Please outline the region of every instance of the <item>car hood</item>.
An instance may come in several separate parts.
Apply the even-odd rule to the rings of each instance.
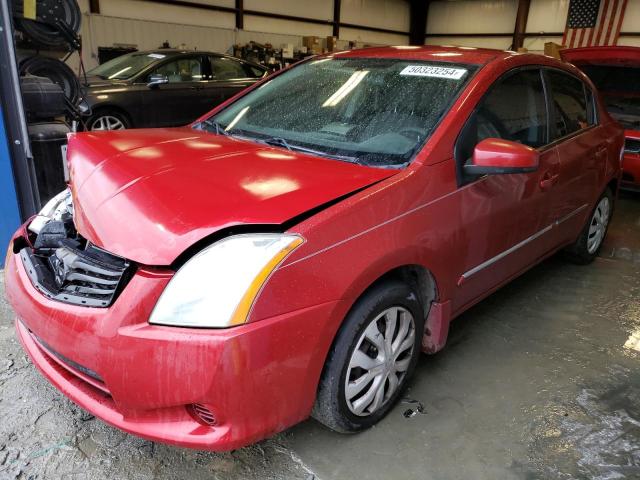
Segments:
[[[85,78],[83,77],[79,77],[79,80],[82,87],[89,90],[104,88],[106,87],[123,86],[128,84],[128,82],[124,80],[108,79],[96,76],[89,76]]]
[[[169,265],[183,252],[199,240],[221,229],[238,225],[278,225],[319,206],[393,175],[396,170],[366,167],[289,151],[235,138],[222,136],[187,128],[75,133],[69,136],[68,156],[74,204],[76,226],[80,234],[96,245],[116,254],[146,265]]]

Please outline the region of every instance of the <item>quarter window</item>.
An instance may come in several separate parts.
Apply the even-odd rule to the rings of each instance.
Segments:
[[[572,76],[556,71],[547,71],[555,112],[554,120],[555,122],[555,138],[561,138],[585,128],[594,123],[593,114],[587,114],[587,103],[585,93],[585,87],[582,81]]]

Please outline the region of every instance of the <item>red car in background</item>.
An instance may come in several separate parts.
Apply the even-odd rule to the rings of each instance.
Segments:
[[[15,311],[18,336],[35,365],[65,395],[109,424],[149,439],[202,449],[229,450],[260,440],[311,416],[338,432],[353,432],[372,426],[388,413],[406,386],[421,352],[436,352],[444,346],[451,320],[527,269],[563,248],[579,264],[594,260],[605,236],[619,182],[623,131],[609,116],[586,76],[572,65],[541,56],[489,50],[424,46],[363,49],[314,58],[269,77],[220,106],[188,128],[77,133],[69,139],[70,190],[61,193],[14,235],[6,260],[6,294]]]
[[[605,46],[561,50],[561,55],[564,60],[577,66],[586,73],[599,91],[609,112],[625,129],[625,148],[623,164],[623,176],[622,187],[636,190],[640,190],[640,48],[623,46]]]

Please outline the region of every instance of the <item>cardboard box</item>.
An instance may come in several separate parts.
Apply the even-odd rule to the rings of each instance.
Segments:
[[[308,52],[316,54],[321,52],[321,46],[319,37],[315,36],[303,36],[303,46],[306,47]]]
[[[528,49],[524,47],[520,47],[517,49],[517,53],[528,53]]]
[[[565,47],[556,43],[552,42],[548,42],[544,44],[544,53],[545,55],[553,57],[557,59],[561,59],[560,51]]]
[[[333,52],[337,50],[338,50],[337,45],[337,41],[338,41],[337,37],[333,36],[327,36],[326,39],[326,47],[328,52]]]
[[[283,58],[287,58],[289,59],[294,57],[294,48],[293,44],[282,44],[282,54]]]

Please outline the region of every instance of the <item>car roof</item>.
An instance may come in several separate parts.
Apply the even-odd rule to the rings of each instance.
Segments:
[[[223,58],[229,58],[241,61],[246,63],[252,66],[267,70],[267,67],[241,58],[235,57],[217,52],[195,50],[177,49],[166,49],[160,48],[160,49],[141,51],[131,52],[134,54],[139,54],[143,55],[148,54],[153,54],[169,56],[175,56],[191,54],[199,54],[213,56]]]
[[[587,65],[591,64],[596,65],[629,66],[640,67],[640,48],[628,46],[598,46],[596,47],[586,47],[570,49],[564,49],[560,51],[560,55],[565,61],[580,65]]]
[[[402,46],[374,47],[344,51],[329,55],[344,57],[396,58],[410,60],[419,60],[444,61],[452,63],[462,63],[480,65],[484,65],[494,60],[501,58],[506,58],[517,53],[500,50],[469,47],[445,46],[439,46],[426,45],[422,46]]]

